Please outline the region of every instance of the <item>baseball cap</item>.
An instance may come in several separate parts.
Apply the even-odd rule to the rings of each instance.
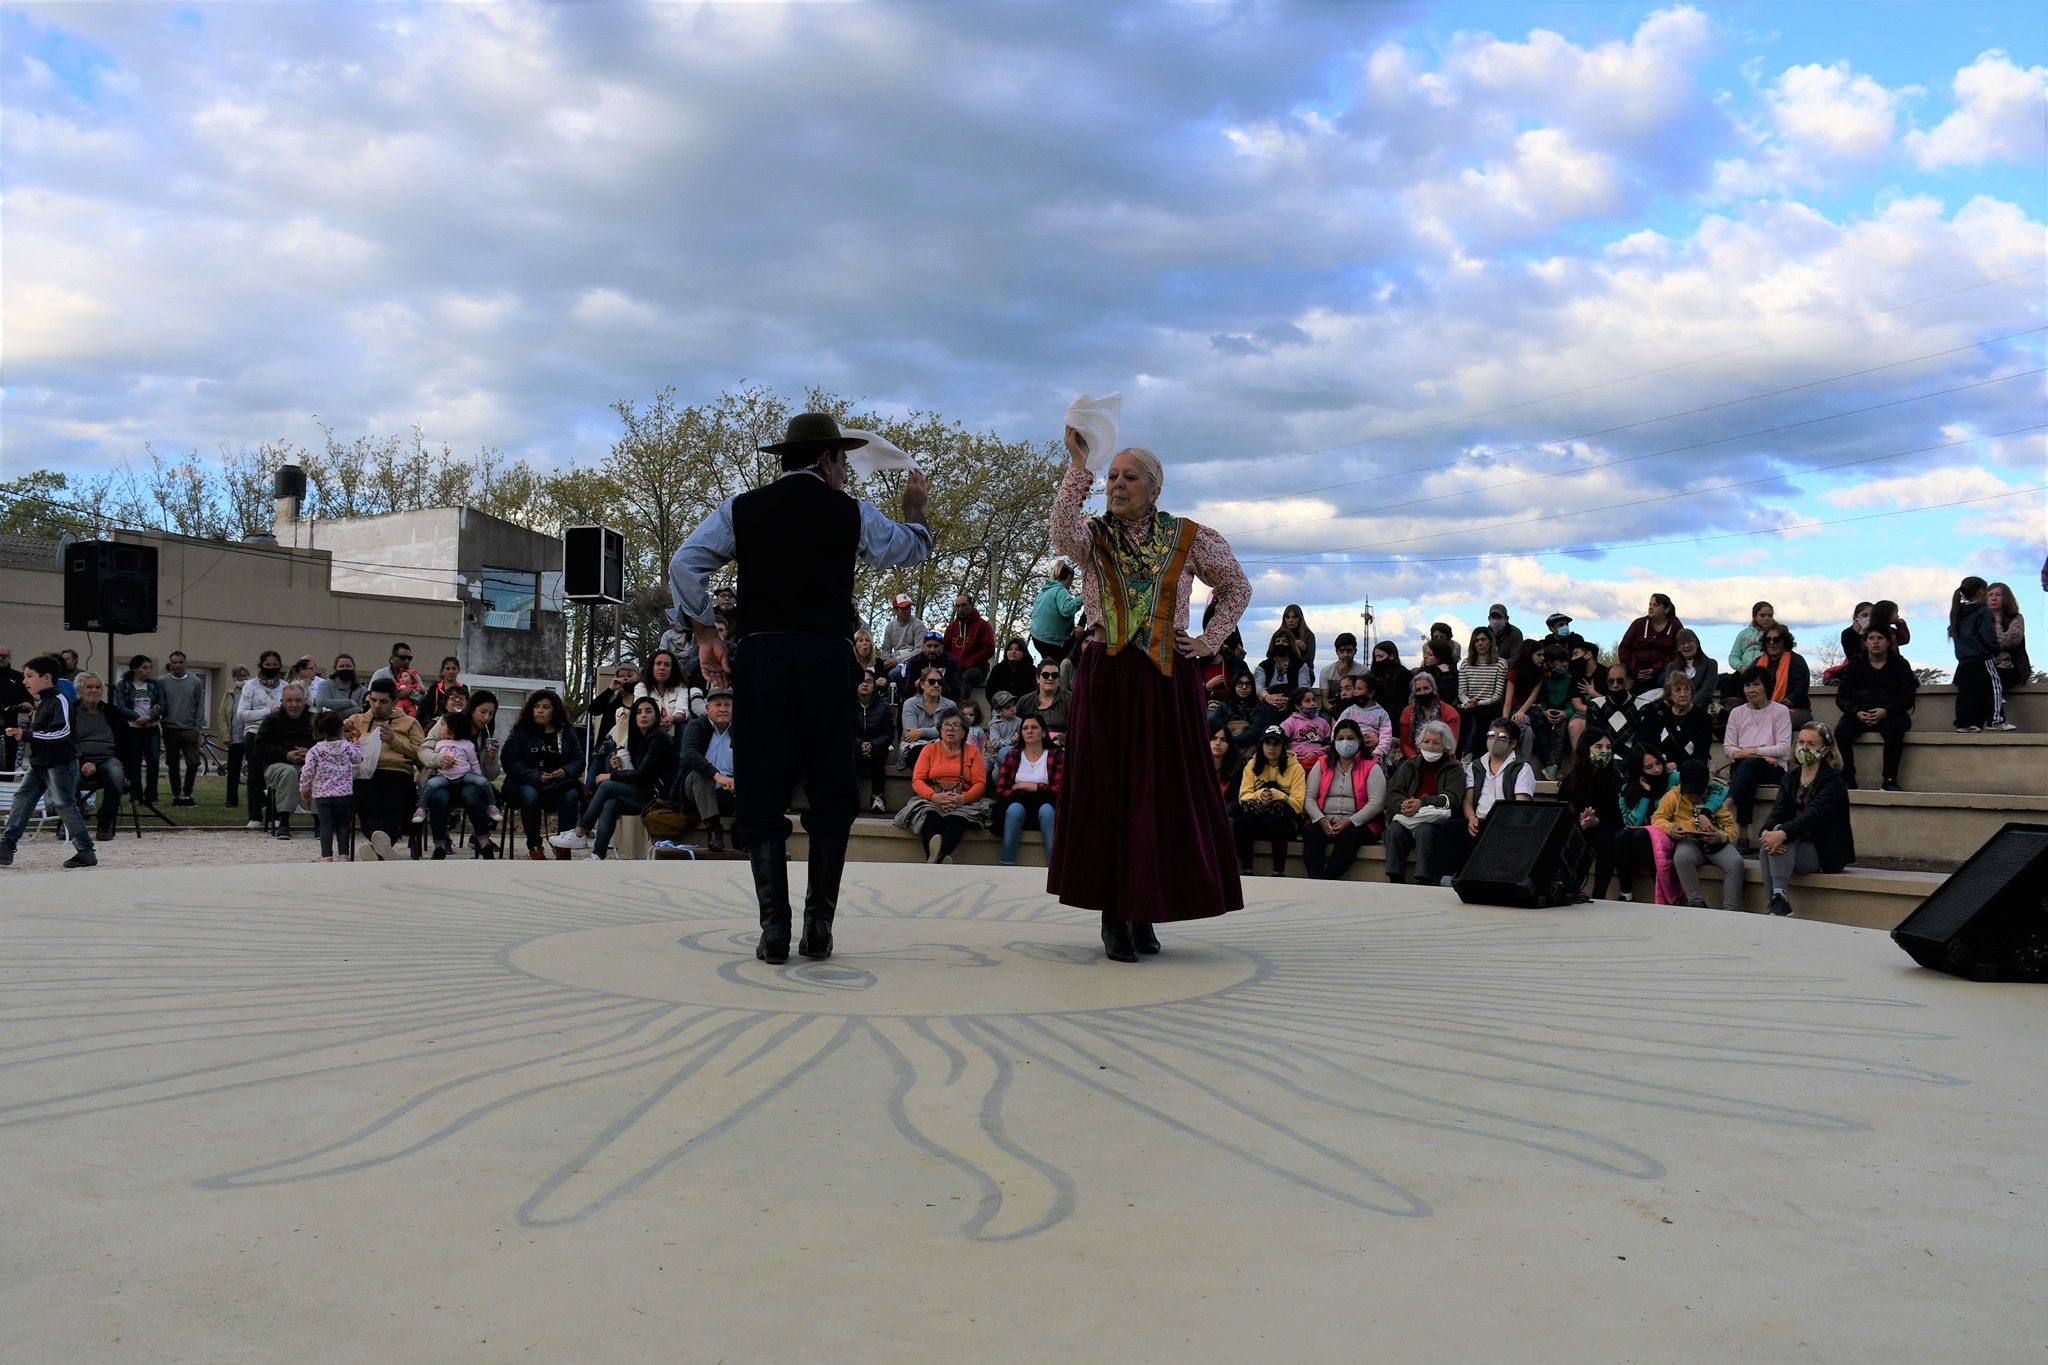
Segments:
[[[906,593],[898,593],[893,600],[893,606],[896,608],[902,608],[911,606],[913,602],[912,598]]]

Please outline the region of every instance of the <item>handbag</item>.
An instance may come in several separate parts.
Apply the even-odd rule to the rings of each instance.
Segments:
[[[679,810],[660,797],[651,799],[640,814],[651,840],[678,840],[692,827],[696,813]]]
[[[1395,821],[1412,830],[1450,818],[1451,811],[1449,805],[1444,806],[1423,806],[1412,814],[1397,813],[1392,817]]]

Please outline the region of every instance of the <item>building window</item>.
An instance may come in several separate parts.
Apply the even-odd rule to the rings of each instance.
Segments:
[[[493,628],[523,631],[534,629],[539,580],[538,572],[486,567],[482,571],[482,595],[483,625]]]

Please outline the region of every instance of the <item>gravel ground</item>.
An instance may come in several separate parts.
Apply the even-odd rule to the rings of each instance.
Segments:
[[[140,841],[126,828],[115,840],[94,840],[102,867],[197,867],[248,864],[280,864],[319,861],[319,841],[310,829],[296,830],[291,841],[280,841],[258,830],[151,830],[146,827]],[[13,871],[56,871],[72,853],[71,845],[60,833],[26,837],[16,852]]]

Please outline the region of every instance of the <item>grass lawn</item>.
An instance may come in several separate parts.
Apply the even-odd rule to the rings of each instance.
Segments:
[[[226,789],[225,778],[217,774],[204,775],[195,783],[193,795],[197,805],[190,807],[172,807],[168,768],[161,772],[158,807],[179,827],[204,828],[242,828],[248,819],[246,786],[237,793],[240,802],[233,808],[224,807]],[[146,823],[155,824],[153,818],[144,811],[143,818]],[[126,811],[121,816],[126,823]]]

